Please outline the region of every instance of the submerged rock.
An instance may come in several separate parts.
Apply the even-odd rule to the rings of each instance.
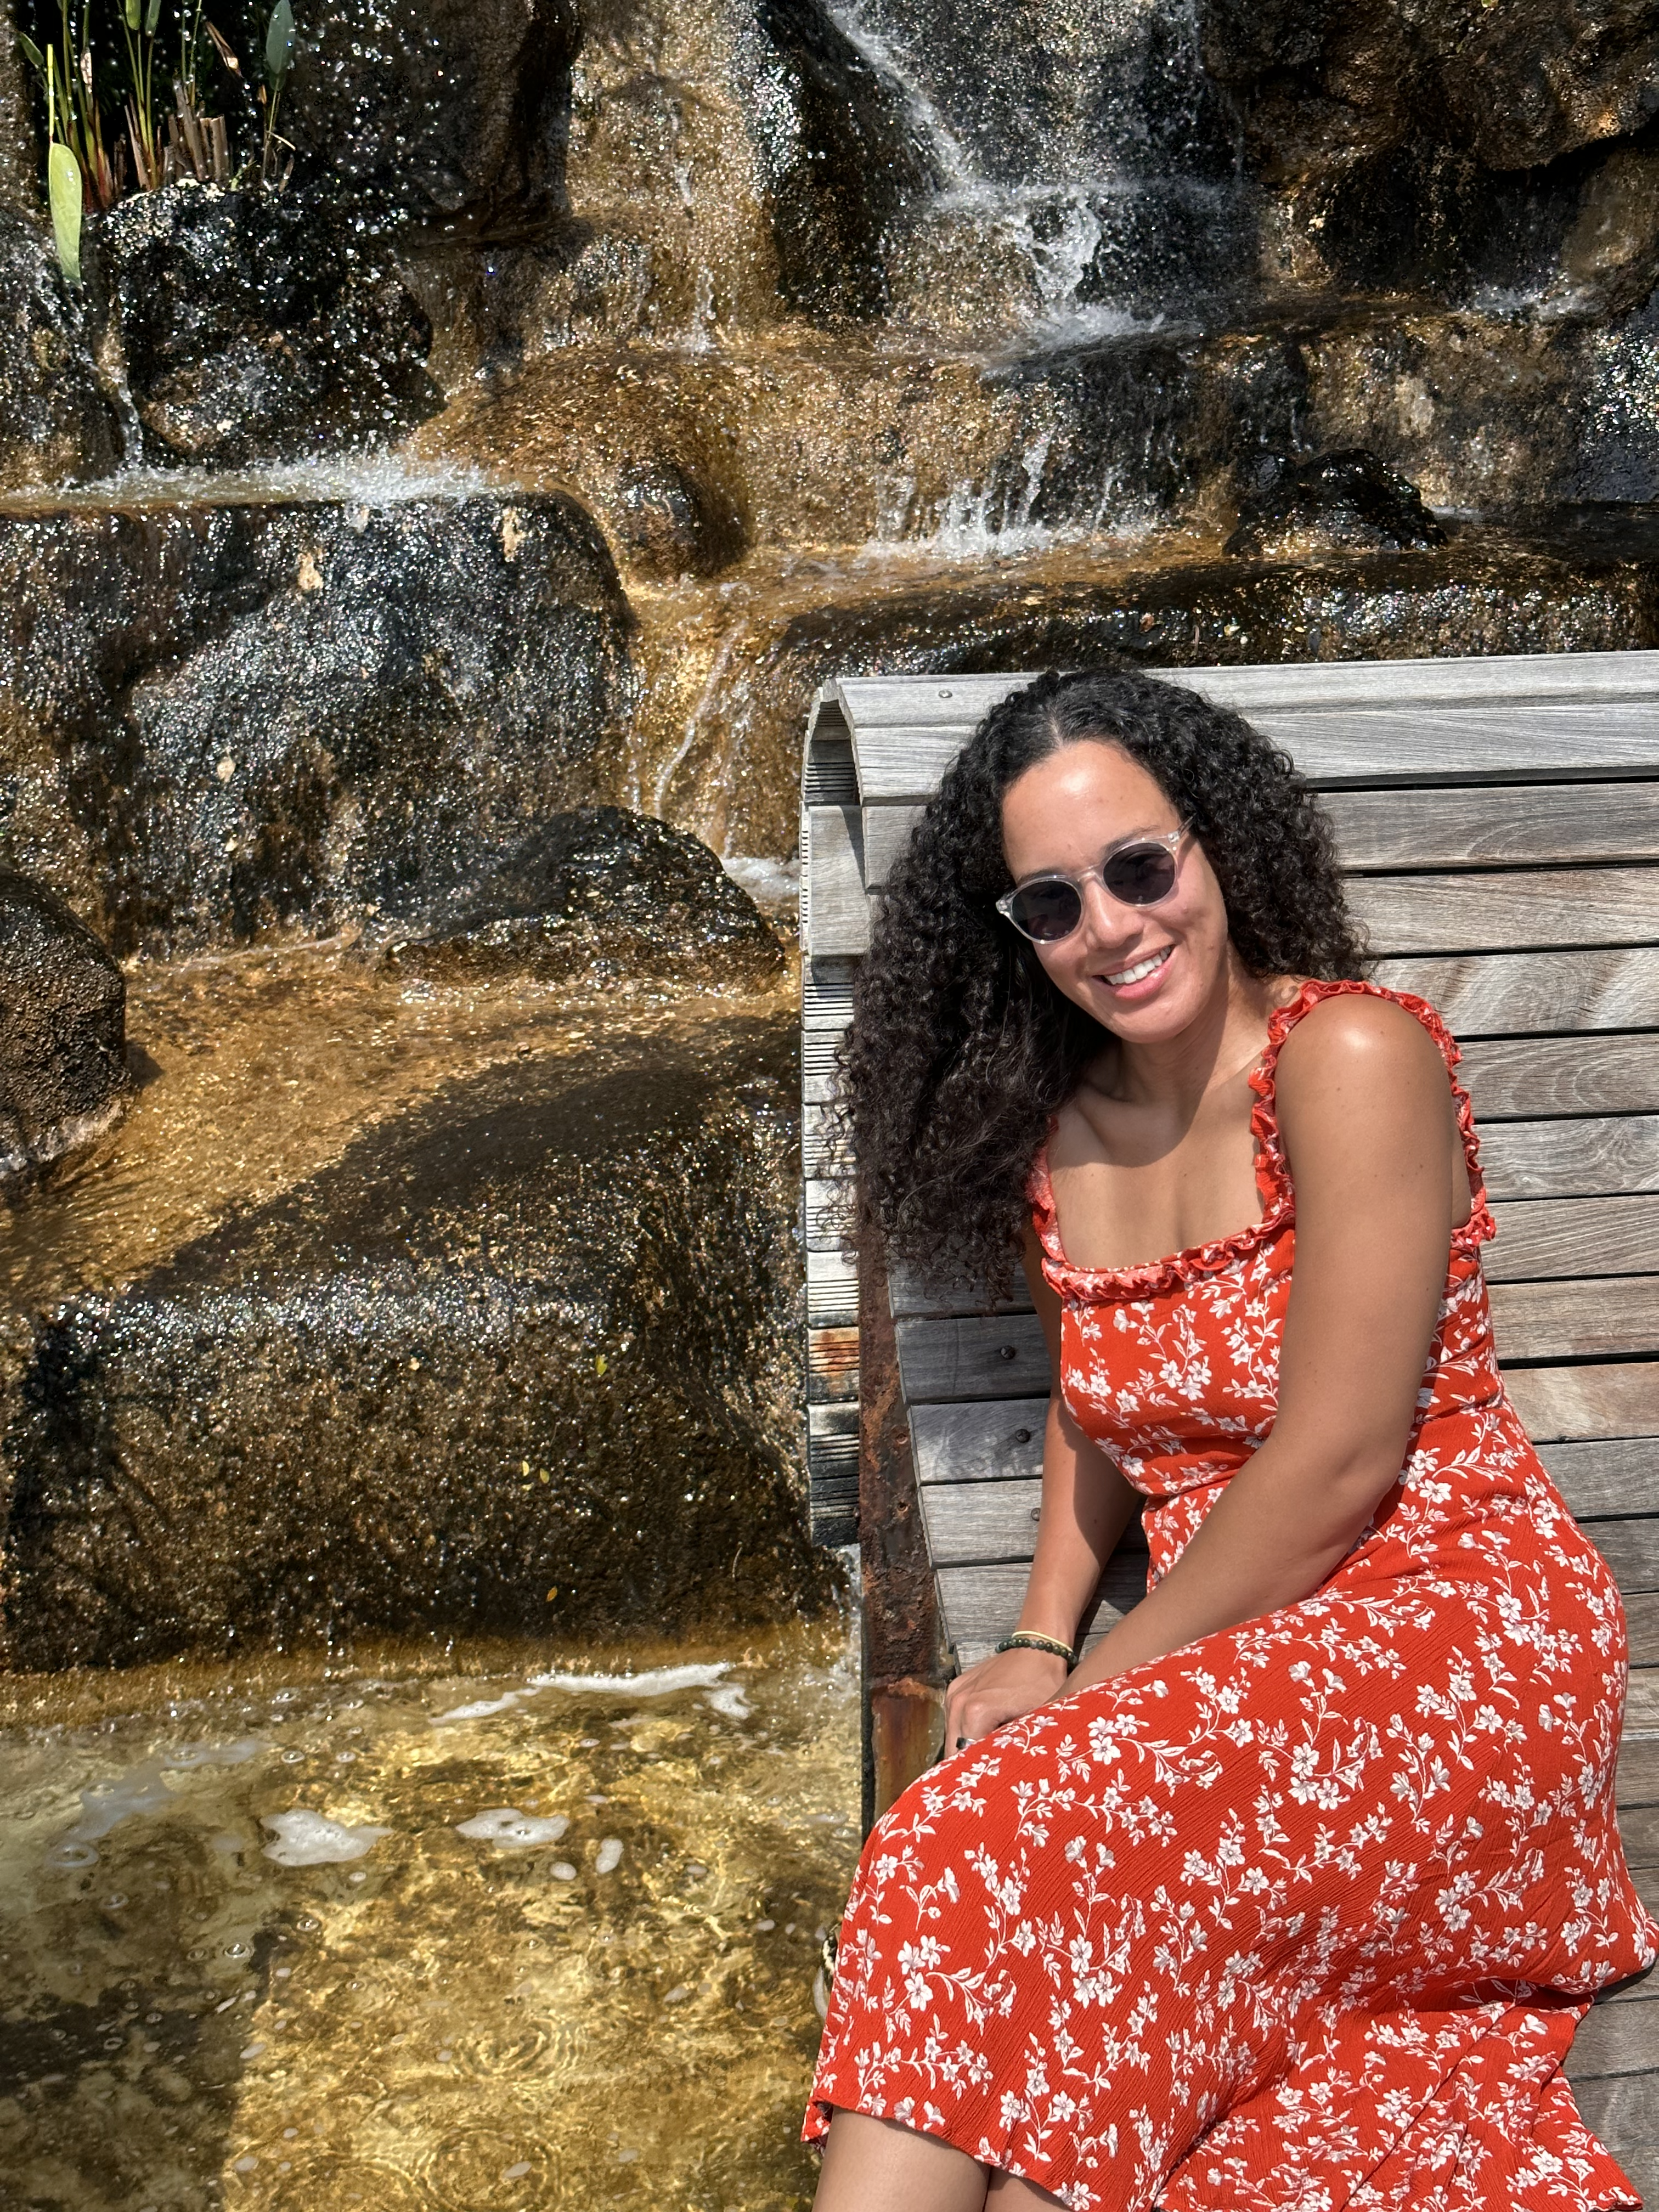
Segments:
[[[384,957],[402,972],[418,974],[524,972],[550,981],[585,975],[599,984],[720,985],[762,988],[784,970],[783,950],[751,899],[701,841],[664,823],[613,806],[562,813],[538,829],[480,884],[410,933],[395,927],[380,937]]]
[[[647,580],[712,574],[730,565],[745,550],[743,524],[732,500],[672,457],[659,455],[626,465],[619,471],[610,504],[613,526],[630,555],[630,566]]]
[[[1122,655],[1153,666],[1642,648],[1659,646],[1659,514],[1638,506],[1544,510],[1504,526],[1446,522],[1443,545],[1401,552],[1323,549],[1307,557],[1244,562],[1209,554],[1164,558],[1060,547],[970,569],[941,563],[757,574],[710,599],[700,631],[683,599],[653,614],[640,649],[647,671],[647,733],[659,747],[659,810],[740,854],[787,854],[797,836],[801,732],[815,689],[833,676],[1012,671],[1087,665]],[[719,655],[719,690],[708,683],[714,656]]]
[[[243,943],[272,932],[331,933],[385,910],[408,911],[464,889],[523,842],[527,823],[574,805],[612,798],[626,769],[614,735],[629,696],[629,616],[602,538],[570,499],[547,494],[518,500],[480,497],[70,512],[0,516],[0,637],[10,624],[9,651],[0,656],[0,790],[8,786],[13,860],[72,898],[120,951]]]
[[[97,1138],[118,1119],[131,1086],[125,1036],[125,985],[119,968],[97,939],[51,890],[14,872],[0,869],[0,1189]]]
[[[11,1663],[25,1668],[108,1662],[360,1628],[586,1632],[774,1618],[823,1592],[825,1567],[809,1543],[798,1454],[794,1026],[788,1015],[495,1066],[367,1128],[340,1159],[269,1204],[255,1206],[121,1291],[78,1297],[33,1319],[4,1447],[12,1486],[4,1551]]]
[[[261,459],[291,459],[383,444],[437,410],[441,396],[424,369],[431,328],[384,256],[328,208],[304,198],[191,183],[127,198],[97,222],[97,251],[149,462],[232,466]]]
[[[1241,501],[1239,522],[1224,550],[1247,557],[1299,557],[1324,550],[1394,551],[1443,545],[1447,533],[1404,476],[1361,449],[1279,463],[1267,483]]]

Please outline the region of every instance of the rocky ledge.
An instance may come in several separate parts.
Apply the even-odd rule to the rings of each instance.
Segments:
[[[213,1228],[111,1287],[44,1299],[15,1292],[6,1328],[4,1579],[9,1662],[25,1669],[122,1662],[381,1628],[587,1633],[775,1618],[825,1595],[826,1563],[809,1545],[799,1453],[796,1332],[800,1268],[793,1218],[798,1135],[792,1013],[706,1015],[655,1032],[554,1037],[527,1024],[506,1060],[464,1072],[371,1121],[336,1154],[270,1199],[244,1198]]]

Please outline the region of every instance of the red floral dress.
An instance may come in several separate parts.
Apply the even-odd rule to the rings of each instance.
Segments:
[[[1012,1722],[915,1783],[870,1836],[849,1902],[805,2136],[818,2138],[836,2106],[897,2119],[1091,2212],[1583,2212],[1640,2201],[1580,2119],[1560,2068],[1590,1993],[1653,1962],[1659,1935],[1631,1887],[1614,1825],[1613,1782],[1627,1670],[1624,1615],[1612,1578],[1548,1480],[1502,1389],[1478,1248],[1492,1234],[1468,1099],[1453,1080],[1475,1205],[1453,1241],[1440,1316],[1402,1474],[1340,1567],[1313,1596]],[[1270,1433],[1295,1242],[1294,1199],[1274,1114],[1274,1066],[1285,1035],[1315,1004],[1360,983],[1311,983],[1275,1016],[1254,1088],[1261,1221],[1237,1235],[1125,1271],[1078,1269],[1066,1260],[1045,1168],[1033,1180],[1046,1275],[1063,1302],[1061,1369],[1066,1405],[1146,1498],[1153,1583],[1170,1567],[1228,1480]],[[1430,1006],[1382,993],[1424,1023],[1452,1068],[1458,1049]]]

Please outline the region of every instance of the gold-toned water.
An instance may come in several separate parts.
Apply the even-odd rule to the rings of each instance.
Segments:
[[[0,1794],[9,1808],[0,1863],[0,2205],[77,2212],[554,2212],[561,2207],[685,2208],[685,2212],[793,2212],[811,2201],[812,2167],[796,2139],[819,2026],[813,1990],[821,1933],[837,1918],[857,1852],[858,1755],[854,1679],[841,1631],[796,1627],[741,1646],[359,1654],[351,1664],[272,1661],[230,1672],[179,1666],[88,1684],[13,1683],[0,1710]],[[324,1864],[278,1864],[271,1817],[299,1810],[379,1838],[322,1835],[325,1850],[366,1849]],[[458,1829],[498,1808],[564,1828],[506,1845]]]

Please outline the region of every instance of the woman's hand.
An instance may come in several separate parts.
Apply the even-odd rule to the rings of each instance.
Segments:
[[[954,1680],[946,1692],[944,1756],[948,1756],[1008,1721],[1051,1702],[1061,1692],[1068,1675],[1065,1661],[1057,1656],[1038,1650],[1020,1647],[981,1662]]]

